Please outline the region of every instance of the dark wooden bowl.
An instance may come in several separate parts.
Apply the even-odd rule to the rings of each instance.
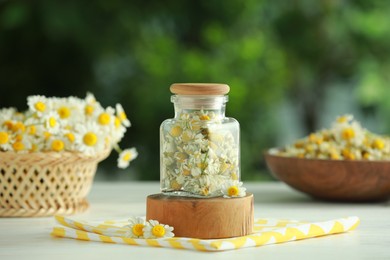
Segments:
[[[361,202],[387,200],[390,198],[390,161],[359,161],[337,160],[307,159],[279,156],[264,152],[267,165],[270,170],[275,177],[292,187],[298,190],[320,199],[336,201],[352,201]]]

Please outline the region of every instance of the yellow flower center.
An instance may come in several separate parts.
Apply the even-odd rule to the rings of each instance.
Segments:
[[[369,158],[370,160],[370,153],[366,152],[363,152],[363,158],[368,160]]]
[[[17,141],[22,141],[23,139],[23,135],[19,135],[21,134],[17,135],[16,134],[15,139]]]
[[[16,142],[12,145],[14,150],[17,151],[21,151],[25,149],[25,147],[23,143],[19,141]]]
[[[52,149],[57,152],[62,151],[64,148],[64,142],[61,140],[56,139],[56,140],[53,141],[51,145]]]
[[[36,133],[36,127],[33,125],[27,127],[28,134],[33,135],[37,134]]]
[[[356,158],[354,154],[352,152],[347,149],[343,149],[342,154],[343,155],[345,159],[350,160],[355,160]]]
[[[64,136],[70,141],[68,142],[74,143],[75,139],[75,135],[72,133],[66,133]]]
[[[152,234],[156,237],[163,237],[165,234],[165,228],[161,225],[160,224],[155,226],[152,229]]]
[[[182,128],[180,126],[176,126],[172,128],[170,132],[173,137],[177,137],[181,135],[182,131]]]
[[[336,152],[331,152],[330,154],[330,158],[334,160],[339,160],[340,158],[339,154]]]
[[[86,105],[85,108],[85,114],[89,116],[91,116],[93,114],[94,110],[94,106],[92,105]]]
[[[111,118],[110,114],[109,114],[105,112],[103,113],[101,113],[98,118],[98,123],[102,125],[108,125],[110,123],[111,119]]]
[[[345,128],[344,130],[343,128],[342,134],[342,138],[345,140],[350,140],[354,138],[355,137],[355,133],[354,129],[350,128]]]
[[[124,161],[130,161],[132,157],[130,152],[127,152],[127,154],[126,152],[122,158]]]
[[[46,131],[45,133],[44,131],[44,136],[45,140],[47,140],[51,137],[51,133]]]
[[[92,132],[89,132],[84,135],[83,140],[84,144],[86,144],[88,146],[94,146],[97,142],[98,139],[96,134]]]
[[[34,143],[32,143],[30,151],[32,152],[36,152],[38,149],[38,145]]]
[[[184,174],[182,175],[189,176],[191,173],[192,172],[188,169],[184,169],[182,173]]]
[[[63,106],[65,107],[60,107],[57,111],[61,119],[65,119],[70,117],[71,113],[71,110],[67,107]]]
[[[19,132],[19,131],[23,133],[24,131],[25,133],[25,125],[21,122],[16,122],[16,123],[12,125],[12,131],[15,132]]]
[[[343,123],[347,122],[347,119],[349,119],[345,116],[340,116],[342,117],[338,117],[337,120],[338,123]]]
[[[316,147],[312,144],[307,144],[305,147],[305,151],[310,154],[311,153],[313,153],[315,151]]]
[[[36,102],[34,106],[37,111],[44,112],[46,110],[46,106],[43,102],[39,101],[37,102]]]
[[[205,196],[207,196],[209,193],[209,188],[210,187],[206,186],[201,190],[201,194]]]
[[[239,192],[239,190],[237,186],[233,186],[229,187],[227,192],[229,196],[237,196]]]
[[[6,132],[0,132],[0,145],[4,145],[4,144],[8,143],[9,139],[9,134]]]
[[[171,183],[171,187],[175,190],[180,190],[181,189],[181,185],[175,180],[174,179]]]
[[[121,124],[121,122],[119,118],[117,117],[115,117],[114,122],[116,128],[119,128]]]
[[[383,141],[384,140],[379,139],[375,139],[372,144],[372,148],[376,149],[381,150],[384,148],[385,144]]]
[[[120,112],[118,116],[119,116],[120,120],[123,121],[127,119],[127,114],[126,116],[125,112],[121,111],[123,112]]]
[[[143,236],[143,231],[144,225],[139,223],[140,224],[136,224],[132,227],[132,231],[134,235],[139,237],[142,236]]]
[[[53,128],[57,125],[57,121],[54,117],[50,117],[48,121],[49,127]]]
[[[12,130],[13,126],[13,122],[9,120],[8,120],[3,123],[3,124],[8,130]]]
[[[313,134],[310,134],[308,138],[310,142],[315,142],[317,139],[316,135],[312,133]]]
[[[199,162],[201,163],[197,163],[197,167],[203,170],[207,168],[208,164],[207,166],[207,163]]]
[[[189,142],[191,139],[191,137],[189,133],[188,132],[184,132],[182,136],[183,143],[184,142]]]
[[[200,116],[200,120],[206,121],[204,120],[210,120],[210,117],[207,115],[202,115]]]

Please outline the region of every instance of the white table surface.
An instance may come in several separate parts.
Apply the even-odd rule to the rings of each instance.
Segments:
[[[221,252],[203,252],[163,248],[145,247],[94,242],[88,242],[62,238],[53,238],[49,234],[54,223],[53,218],[0,218],[0,259],[117,259],[202,259],[240,259],[390,259],[390,202],[359,204],[332,203],[316,201],[299,192],[293,190],[281,183],[245,183],[248,191],[254,193],[255,199],[255,217],[274,218],[285,218],[310,221],[318,221],[334,219],[347,216],[358,216],[362,222],[357,229],[348,233],[273,245]],[[78,219],[87,220],[125,219],[129,216],[144,216],[146,209],[146,196],[155,193],[159,193],[159,182],[137,182],[113,183],[95,182],[89,197],[91,207],[87,212],[75,215]]]

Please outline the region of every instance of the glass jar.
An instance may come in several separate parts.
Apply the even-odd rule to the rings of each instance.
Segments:
[[[228,98],[229,86],[224,84],[183,83],[171,85],[170,90],[174,95],[170,98],[174,106],[175,114],[174,118],[165,120],[160,126],[160,172],[161,192],[170,195],[197,197],[210,197],[221,196],[224,184],[231,180],[240,180],[240,136],[239,124],[237,120],[225,116],[225,108]]]

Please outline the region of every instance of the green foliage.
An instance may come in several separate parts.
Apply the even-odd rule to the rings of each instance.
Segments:
[[[336,85],[351,89],[351,97],[357,100],[364,112],[368,108],[383,118],[390,112],[388,85],[389,80],[390,30],[388,15],[390,4],[385,1],[303,1],[266,1],[246,0],[219,1],[213,0],[187,1],[170,0],[166,1],[59,1],[40,0],[35,2],[21,1],[2,1],[0,8],[0,107],[14,106],[24,109],[26,96],[33,94],[64,96],[74,95],[84,96],[87,91],[93,92],[104,106],[122,103],[133,124],[123,142],[136,145],[140,154],[130,171],[141,180],[159,179],[159,148],[158,131],[160,123],[173,115],[173,108],[169,101],[169,85],[176,82],[223,82],[232,86],[226,114],[240,121],[242,132],[242,174],[244,180],[264,178],[265,166],[262,157],[263,150],[276,144],[278,137],[276,127],[280,124],[276,115],[282,102],[289,100],[301,108],[298,118],[307,132],[315,130],[322,111],[327,88]],[[110,170],[112,164],[102,165]],[[390,122],[386,126],[390,131]]]

